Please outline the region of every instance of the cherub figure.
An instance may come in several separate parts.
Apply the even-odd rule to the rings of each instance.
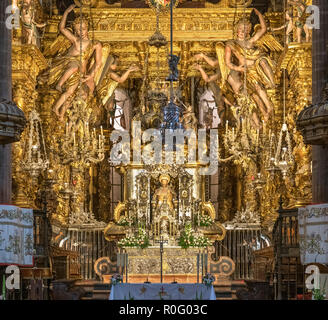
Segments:
[[[291,1],[293,0],[288,0],[288,5],[294,6],[296,7],[297,15],[295,19],[296,33],[297,42],[300,43],[302,42],[302,34],[303,30],[304,30],[306,37],[306,42],[310,42],[310,30],[306,24],[306,5],[303,1],[299,0]]]
[[[76,6],[71,4],[66,10],[59,25],[59,30],[71,44],[65,54],[54,58],[50,67],[39,78],[41,83],[45,82],[49,85],[56,85],[56,89],[62,93],[55,105],[53,110],[62,122],[66,111],[70,107],[66,101],[71,98],[81,83],[83,90],[88,96],[94,91],[95,85],[95,76],[97,72],[101,67],[102,63],[102,46],[100,42],[94,42],[89,39],[88,32],[88,23],[86,19],[78,17],[73,23],[74,35],[66,26],[67,16]],[[94,55],[95,59],[93,64],[90,62]]]
[[[35,10],[33,4],[33,0],[23,0],[23,2],[21,7],[21,11],[22,33],[22,43],[25,44],[29,44],[38,45],[38,32],[37,28],[44,28],[46,25],[46,23],[37,23],[35,20],[34,12]]]
[[[270,28],[270,31],[277,31],[281,30],[286,29],[286,38],[285,40],[287,45],[293,41],[292,33],[294,29],[294,22],[292,12],[291,12],[288,10],[286,10],[285,15],[286,22],[283,26],[275,28]]]

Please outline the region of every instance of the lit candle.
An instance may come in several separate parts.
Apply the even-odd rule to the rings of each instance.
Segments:
[[[266,121],[262,120],[263,128],[263,134],[264,136],[266,132],[265,127],[265,122]]]
[[[234,128],[232,128],[232,137],[234,140]]]
[[[101,125],[101,136],[103,136],[103,127]]]
[[[226,135],[228,132],[228,119],[226,122]]]

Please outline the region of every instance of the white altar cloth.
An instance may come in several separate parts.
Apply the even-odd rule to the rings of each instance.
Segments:
[[[314,205],[310,205],[298,209],[298,220],[300,240],[301,263],[304,265],[305,264],[317,263],[326,264],[328,263],[328,204],[326,203],[324,204]]]
[[[187,284],[179,283],[175,284],[163,283],[118,283],[120,284],[112,285],[109,300],[217,300],[213,286],[207,286],[203,284]]]
[[[33,247],[34,246],[33,239],[33,209],[20,208],[12,205],[0,205],[0,264],[16,264],[22,266],[33,266]]]

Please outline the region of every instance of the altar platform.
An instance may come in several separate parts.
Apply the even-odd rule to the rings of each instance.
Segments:
[[[121,284],[112,285],[109,300],[217,300],[213,286],[207,286],[203,284],[179,283],[174,284],[164,283],[119,283]]]
[[[203,272],[205,272],[207,261],[202,263],[199,258],[197,262],[197,254],[201,251],[195,248],[183,249],[181,247],[169,246],[165,246],[163,252],[163,266],[163,283],[169,283],[173,282],[184,283],[197,283],[198,281],[202,282],[202,266],[203,268]],[[128,255],[128,283],[141,283],[146,282],[157,283],[161,283],[161,276],[160,251],[159,247],[150,247],[145,249],[131,248],[125,248]],[[199,279],[197,279],[197,267],[199,271]],[[126,282],[126,274],[124,274],[124,282]]]

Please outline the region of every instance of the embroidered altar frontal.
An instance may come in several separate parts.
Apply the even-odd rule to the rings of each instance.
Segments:
[[[298,209],[298,220],[300,240],[301,262],[303,264],[317,263],[326,264],[328,263],[328,204],[311,205]]]
[[[1,205],[0,208],[0,264],[13,264],[25,266],[29,266],[33,265],[33,210],[31,209],[20,208],[15,206]]]
[[[112,300],[215,300],[216,298],[213,286],[207,286],[203,284],[169,284],[165,283],[161,284],[133,284],[126,283],[122,284],[117,284],[112,287],[109,299]]]
[[[199,250],[194,248],[182,249],[179,247],[164,247],[163,256],[163,282],[171,282],[176,281],[180,283],[197,283],[197,254]],[[160,250],[157,246],[144,249],[132,248],[126,248],[128,255],[128,282],[133,283],[138,283],[148,281],[153,283],[156,282],[160,282],[160,270],[161,266],[160,259]],[[200,273],[199,278],[201,282],[202,270],[201,260],[199,263],[199,271]],[[205,261],[204,263],[204,270],[205,268]]]

